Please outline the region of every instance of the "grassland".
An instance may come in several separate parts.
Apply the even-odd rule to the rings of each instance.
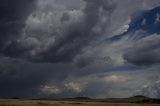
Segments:
[[[54,101],[50,100],[26,100],[10,99],[0,99],[0,106],[160,106],[160,104],[148,104],[138,103],[140,104],[136,103],[114,103],[98,102],[87,102],[83,101],[85,102],[81,101],[58,101],[52,100]]]

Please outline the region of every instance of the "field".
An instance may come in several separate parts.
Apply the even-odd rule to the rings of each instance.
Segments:
[[[43,100],[26,100],[10,99],[1,99],[0,102],[0,106],[160,106],[160,104],[146,104],[138,103],[140,104],[136,103],[113,103],[97,102],[86,102],[80,101],[82,102],[78,101],[57,101],[45,100],[47,101]]]

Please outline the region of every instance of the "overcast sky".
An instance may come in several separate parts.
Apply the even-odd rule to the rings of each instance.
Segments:
[[[0,0],[0,97],[42,98],[61,98],[81,96],[96,98],[127,97],[138,95],[142,95],[155,98],[160,97],[160,30],[160,0]]]

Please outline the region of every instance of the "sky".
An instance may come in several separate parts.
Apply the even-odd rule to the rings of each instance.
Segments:
[[[139,95],[155,98],[160,98],[160,29],[160,0],[0,0],[0,98],[7,98],[17,97],[22,98],[58,98],[79,97],[81,96],[95,98],[121,98]]]

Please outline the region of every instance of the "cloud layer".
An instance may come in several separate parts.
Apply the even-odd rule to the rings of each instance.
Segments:
[[[157,28],[158,30],[160,24],[158,20],[159,18],[158,12],[153,12],[160,3],[160,0],[137,0],[135,1],[129,0],[78,0],[16,0],[12,1],[6,0],[1,0],[0,3],[0,79],[0,91],[1,97],[22,97],[39,98],[44,97],[59,98],[81,96],[86,96],[98,98],[113,97],[126,97],[136,95],[143,95],[153,97],[160,97],[159,89],[160,80],[159,76],[160,50],[160,39],[158,31],[153,29]],[[153,31],[149,26],[152,25]]]
[[[160,36],[155,34],[156,35],[152,35],[148,37],[146,37],[134,43],[136,44],[132,45],[134,46],[130,48],[129,49],[124,56],[124,60],[125,58],[128,62],[138,65],[152,65],[158,63],[156,64],[160,63],[160,53],[159,55],[160,49],[159,45],[160,43]]]

